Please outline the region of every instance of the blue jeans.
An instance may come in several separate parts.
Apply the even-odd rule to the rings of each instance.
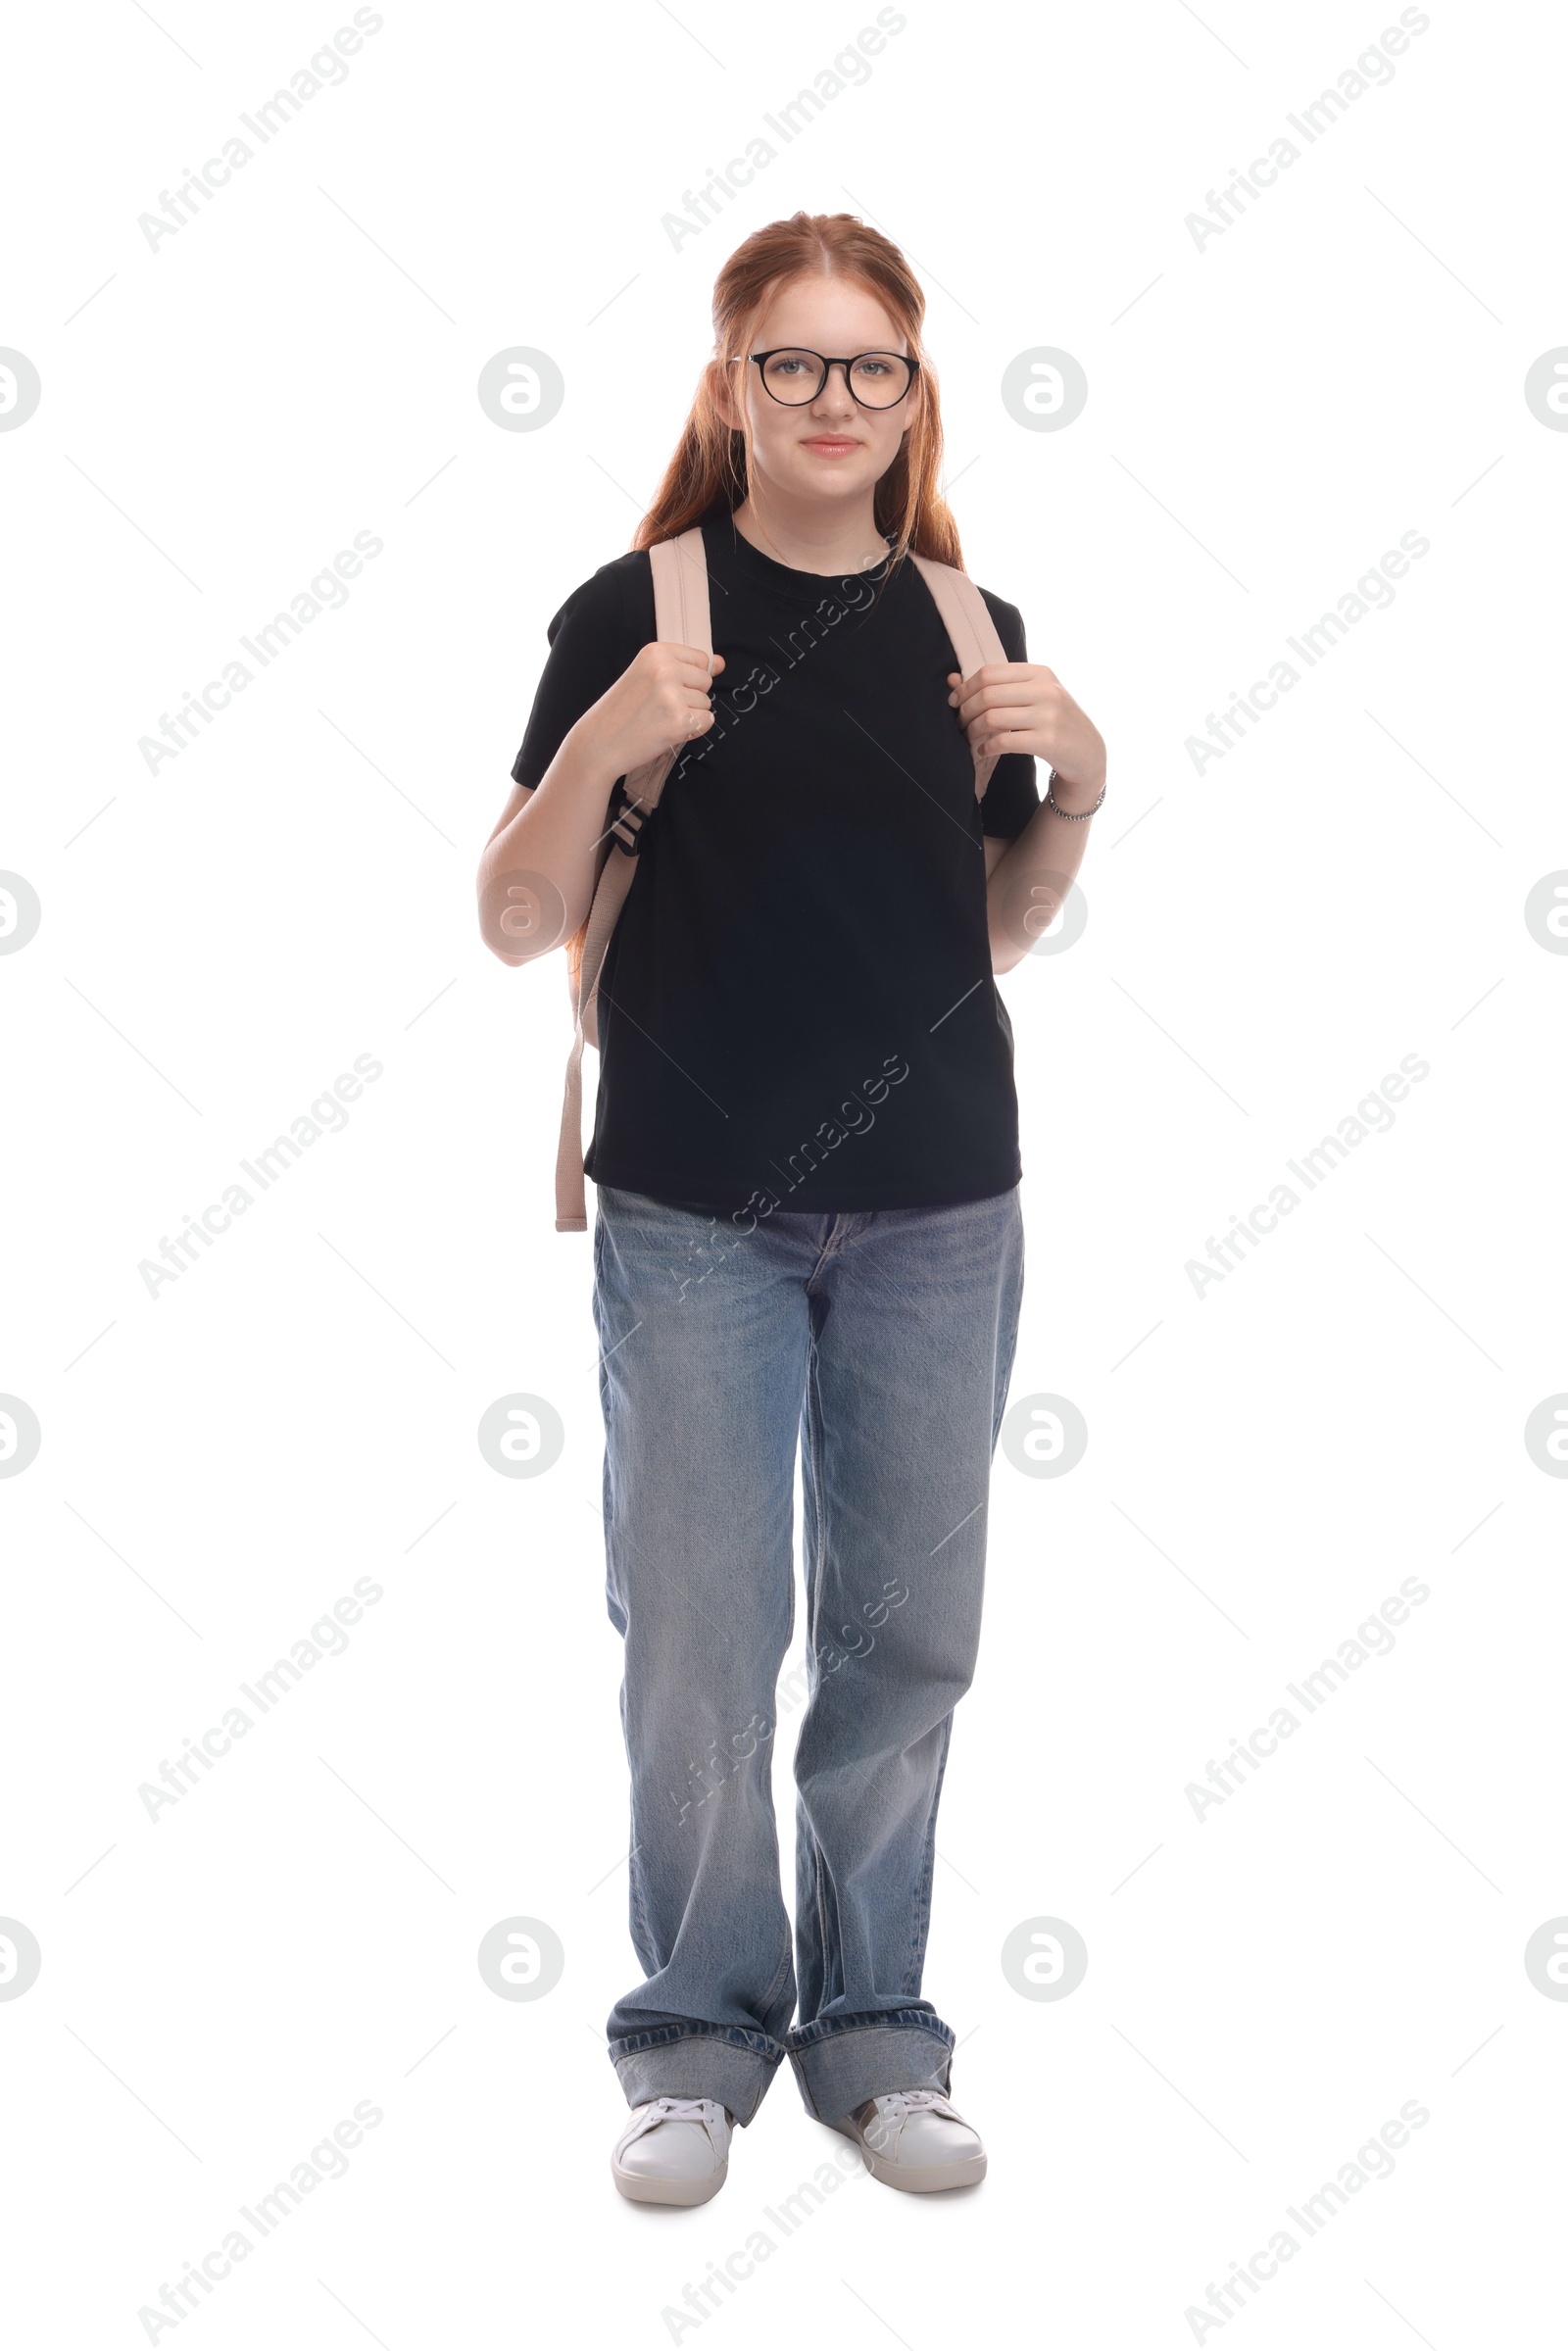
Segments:
[[[776,1211],[752,1229],[600,1186],[595,1232],[595,1311],[607,1443],[604,1481],[609,1614],[625,1641],[621,1713],[631,1774],[630,1929],[644,1978],[609,2017],[610,2053],[630,2104],[664,2095],[714,2098],[749,2123],[786,2053],[809,2113],[826,2122],[888,2090],[947,2087],[955,2035],[920,1992],[931,1899],[935,1823],[955,1706],[972,1681],[980,1623],[990,1468],[1012,1364],[1024,1267],[1018,1191],[956,1206],[833,1212]],[[798,1889],[795,1952],[781,1891],[770,1768],[778,1677],[794,1628],[793,1490],[800,1433],[808,1661],[797,1756]]]

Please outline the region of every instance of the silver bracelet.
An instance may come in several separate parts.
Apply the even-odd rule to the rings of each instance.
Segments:
[[[1052,786],[1059,779],[1054,767],[1049,776],[1045,803],[1066,821],[1084,821],[1096,813],[1105,799],[1106,786],[1102,784],[1101,794],[1091,808],[1081,811],[1068,811],[1061,808],[1053,796]]]

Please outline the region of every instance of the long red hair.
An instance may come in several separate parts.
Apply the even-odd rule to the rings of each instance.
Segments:
[[[894,463],[875,487],[875,523],[880,532],[895,534],[894,565],[909,551],[961,567],[957,527],[939,491],[942,439],[938,386],[920,346],[925,295],[900,250],[887,237],[850,214],[810,215],[800,212],[758,229],[735,250],[718,274],[713,294],[714,354],[704,369],[684,431],[632,545],[641,550],[689,528],[721,498],[733,510],[747,497],[748,435],[725,422],[715,396],[718,386],[735,381],[732,362],[747,357],[753,331],[773,297],[792,280],[818,274],[855,278],[876,296],[906,340],[909,355],[920,360],[920,396],[913,422]]]

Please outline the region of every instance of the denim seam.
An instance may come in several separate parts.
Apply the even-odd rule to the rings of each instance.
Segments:
[[[657,1947],[650,1934],[640,1873],[637,1867],[637,1850],[640,1840],[637,1834],[636,1806],[634,1795],[630,1805],[631,1849],[628,1866],[629,1918],[633,1943],[640,1957],[645,1951],[654,1956]],[[649,1975],[655,1972],[653,1968],[648,1968]]]
[[[675,2026],[647,2029],[642,2033],[612,2039],[609,2045],[612,2059],[633,2056],[694,2039],[712,2039],[754,2055],[768,2065],[777,2065],[787,2053],[787,2047],[769,2035],[740,2028],[723,2027],[691,2020]]]
[[[820,1606],[821,1569],[824,1546],[823,1460],[820,1440],[821,1415],[815,1333],[808,1331],[804,1402],[805,1441],[810,1454],[812,1475],[808,1502],[810,1527],[803,1529],[803,1552],[806,1574],[807,1621],[806,1628],[809,1653],[808,1704],[814,1691],[816,1618]]]
[[[956,2036],[940,2018],[924,2011],[900,2010],[883,2012],[864,2012],[852,2017],[820,2019],[808,2026],[792,2028],[787,2037],[788,2054],[797,2055],[846,2033],[874,2032],[883,2029],[925,2032],[944,2043],[950,2052],[956,2047]]]
[[[812,1457],[812,1545],[806,1555],[809,1584],[808,1592],[808,1691],[801,1729],[804,1733],[816,1696],[820,1678],[816,1644],[828,1550],[825,1474],[817,1349],[813,1333],[808,1348],[806,1437]],[[828,1963],[834,1949],[828,1934],[824,1898],[824,1874],[814,1831],[800,1819],[803,1809],[797,1794],[797,1826],[808,1828],[807,1855],[811,1875],[811,1900],[816,1934],[818,1972],[822,2001],[836,1997],[834,1984],[829,1983]]]
[[[999,1440],[1016,1353],[1017,1326],[1015,1319],[1012,1332],[1004,1354],[998,1362],[993,1419],[994,1425],[992,1450],[993,1456]]]
[[[994,1456],[999,1440],[1016,1353],[1023,1287],[1025,1240],[1020,1201],[1018,1201],[1018,1270],[1015,1300],[1004,1354],[999,1358],[993,1416],[993,1432],[992,1452]]]
[[[954,1717],[951,1710],[943,1725],[943,1740],[928,1814],[923,1862],[914,1907],[914,1928],[910,1958],[903,1989],[907,1996],[918,1996],[929,1931],[934,1878],[935,1829],[951,1743]]]
[[[765,2010],[770,2006],[775,1996],[782,1991],[793,1972],[793,1953],[786,1925],[784,1949],[779,1966],[767,1986],[759,2005]]]
[[[839,1210],[822,1210],[828,1228],[820,1247],[816,1262],[808,1278],[807,1288],[816,1279],[830,1259],[839,1253],[846,1235],[836,1236],[838,1224],[846,1212]]]

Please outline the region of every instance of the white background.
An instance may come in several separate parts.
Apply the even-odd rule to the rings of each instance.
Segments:
[[[384,2114],[351,2160],[160,2342],[435,2344],[1025,2340],[1464,2347],[1529,2340],[1559,2304],[1564,2009],[1526,1978],[1526,1938],[1567,1908],[1560,1761],[1564,1485],[1526,1455],[1526,1414],[1564,1388],[1560,1151],[1565,961],[1528,934],[1526,893],[1568,862],[1560,777],[1564,438],[1526,408],[1525,369],[1568,337],[1560,230],[1563,24],[1544,9],[1432,6],[1429,30],[1233,227],[1199,250],[1183,220],[1398,17],[1393,6],[907,7],[906,29],[718,221],[674,250],[661,220],[872,20],[827,0],[768,13],[627,0],[586,13],[409,5],[182,230],[151,251],[137,222],[347,20],[300,0],[258,11],[97,3],[14,25],[3,169],[13,250],[0,335],[41,372],[39,411],[1,442],[12,694],[1,861],[40,894],[38,936],[1,963],[10,1195],[0,1386],[39,1415],[39,1456],[1,1488],[8,1825],[0,1908],[39,1938],[39,1981],[0,2011],[17,2340],[110,2347],[360,2100]],[[1003,983],[1016,1033],[1029,1266],[1013,1396],[1065,1395],[1088,1417],[1088,1455],[1059,1481],[995,1468],[986,1644],[953,1745],[926,1986],[962,2040],[954,2087],[992,2154],[980,2192],[920,2201],[848,2183],[700,2325],[662,2316],[836,2147],[778,2079],[714,2203],[688,2215],[622,2205],[606,2169],[621,2107],[602,2022],[636,1972],[627,1936],[617,1643],[605,1614],[588,1244],[553,1232],[552,1169],[567,1016],[562,958],[508,971],[478,942],[471,891],[560,602],[630,540],[706,356],[711,276],[741,234],[799,206],[874,218],[922,270],[964,552],[1108,737],[1111,785],[1085,861],[1086,936]],[[1198,777],[1183,744],[1410,529],[1431,553],[1236,749]],[[364,529],[384,542],[350,593],[156,776],[136,746]],[[1409,1053],[1431,1075],[1242,1266],[1200,1299],[1183,1268]],[[384,1065],[350,1116],[156,1299],[136,1271],[362,1053]],[[156,1823],[136,1792],[364,1576],[383,1591],[351,1637]],[[1200,1821],[1184,1791],[1411,1575],[1431,1596],[1251,1780]],[[1242,2311],[1204,2333],[1184,2315],[1411,2099],[1430,2122]],[[556,1405],[567,1442],[548,1476],[498,1478],[474,1443],[484,1407],[519,1390]],[[567,398],[547,429],[500,431],[475,398],[483,363],[515,344],[556,358]],[[999,398],[1006,363],[1045,344],[1081,360],[1090,402],[1065,431],[1024,431]],[[547,1998],[502,2001],[479,1978],[480,1935],[518,1914],[554,1928],[566,1969]],[[1023,1999],[999,1965],[1004,1936],[1042,1915],[1076,1926],[1090,1972],[1069,1999]]]

